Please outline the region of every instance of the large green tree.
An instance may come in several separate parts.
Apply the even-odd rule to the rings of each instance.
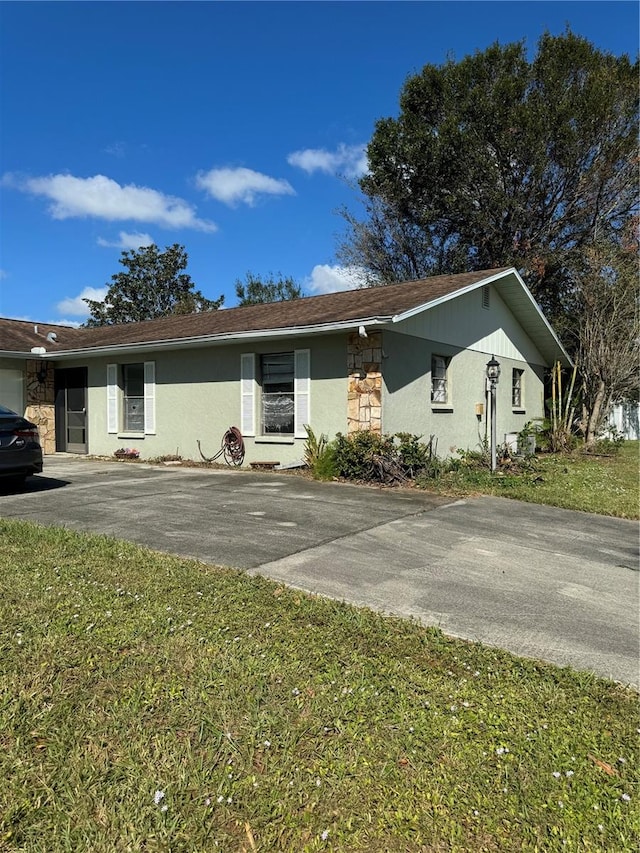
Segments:
[[[563,312],[567,290],[572,287],[573,255],[595,240],[616,240],[637,205],[638,64],[599,50],[583,38],[568,31],[559,36],[543,35],[531,60],[523,43],[494,46],[458,61],[450,60],[442,65],[426,65],[420,73],[407,79],[401,92],[399,116],[378,121],[367,151],[370,171],[360,181],[365,209],[364,220],[344,211],[348,226],[339,254],[342,261],[369,269],[372,283],[399,281],[433,274],[514,265],[523,272],[536,297],[552,318]]]
[[[142,321],[174,314],[185,314],[218,309],[223,302],[223,296],[216,300],[207,299],[197,290],[189,274],[182,272],[187,267],[188,257],[183,245],[175,244],[168,247],[162,253],[155,244],[135,250],[122,251],[120,262],[126,271],[112,275],[112,282],[103,301],[85,299],[91,313],[85,326],[100,326]]]
[[[262,277],[256,275],[251,272],[247,272],[244,283],[241,279],[235,281],[235,290],[238,301],[238,306],[244,306],[297,299],[304,296],[302,288],[294,279],[289,276],[285,277],[280,274],[276,277],[272,274]]]

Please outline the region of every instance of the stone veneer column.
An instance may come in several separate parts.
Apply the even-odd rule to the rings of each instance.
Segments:
[[[41,443],[45,454],[54,454],[56,449],[55,432],[55,405],[54,372],[53,365],[45,361],[41,362],[35,359],[26,361],[26,404],[25,417],[37,425],[39,429]],[[39,381],[38,374],[40,370],[46,371],[44,382]]]
[[[382,333],[370,333],[367,338],[361,338],[358,333],[349,334],[347,355],[348,359],[347,367],[349,376],[348,395],[348,418],[347,435],[363,430],[381,434],[382,376],[381,370],[382,358]]]

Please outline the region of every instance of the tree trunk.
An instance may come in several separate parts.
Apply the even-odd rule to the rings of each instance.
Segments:
[[[604,382],[600,379],[598,387],[591,410],[588,414],[587,426],[585,436],[585,445],[587,449],[593,449],[595,444],[601,420],[604,414],[603,405],[605,401],[606,387]]]

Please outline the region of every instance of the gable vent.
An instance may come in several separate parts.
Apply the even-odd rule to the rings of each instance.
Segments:
[[[482,287],[482,306],[485,310],[490,308],[490,286],[486,285]]]

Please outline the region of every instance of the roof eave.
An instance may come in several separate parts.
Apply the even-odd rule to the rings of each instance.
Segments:
[[[0,350],[0,358],[17,359],[35,359],[43,357],[39,354],[27,351]]]
[[[552,355],[551,360],[554,362],[559,360],[566,367],[573,367],[574,363],[556,334],[551,325],[538,305],[529,289],[516,269],[512,268],[508,272],[514,276],[521,286],[524,294],[542,322],[545,328],[547,335],[551,338],[549,350],[549,355]],[[552,349],[557,350],[551,354]],[[546,353],[541,354],[546,355]]]
[[[92,347],[84,347],[47,353],[41,357],[67,359],[88,356],[102,356],[124,354],[130,352],[141,352],[147,350],[169,349],[174,350],[219,345],[236,342],[250,342],[254,340],[277,339],[355,330],[362,326],[382,326],[391,322],[391,316],[381,317],[365,317],[337,323],[319,324],[308,326],[287,327],[280,329],[274,329],[195,336],[187,338],[177,338]]]

